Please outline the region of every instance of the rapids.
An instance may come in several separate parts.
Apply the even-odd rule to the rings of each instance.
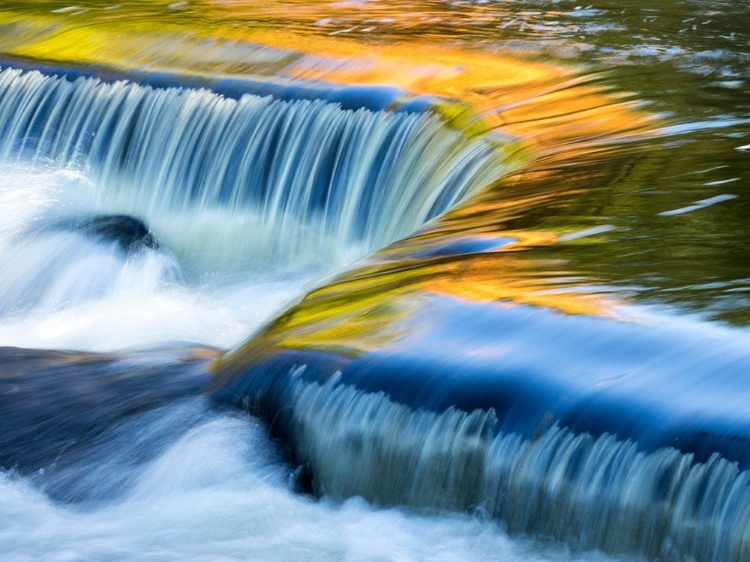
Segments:
[[[0,558],[10,560],[229,560],[595,562],[744,562],[750,555],[750,247],[747,240],[750,107],[747,96],[749,7],[722,0],[579,4],[568,0],[436,2],[212,2],[45,0],[0,4],[0,473]]]
[[[100,191],[87,174],[74,170],[37,170],[17,165],[5,165],[3,169],[4,186],[0,188],[0,260],[4,273],[0,283],[0,332],[3,344],[12,346],[108,351],[139,347],[144,348],[181,342],[230,347],[242,341],[250,331],[300,291],[310,278],[299,272],[275,275],[252,271],[244,276],[221,270],[221,257],[210,269],[191,277],[169,247],[144,247],[124,255],[119,244],[82,231],[60,228],[61,222],[87,218],[107,210]],[[193,251],[196,261],[208,261],[225,233],[206,226]]]
[[[80,456],[70,474],[21,478],[7,473],[0,476],[0,499],[3,511],[0,520],[0,548],[7,560],[174,560],[357,561],[392,560],[462,562],[466,560],[495,560],[507,562],[606,562],[611,559],[599,554],[573,555],[557,547],[540,547],[527,540],[511,540],[493,523],[462,515],[421,516],[401,509],[376,509],[357,498],[339,504],[328,500],[320,502],[294,493],[289,484],[290,475],[262,424],[244,416],[213,411],[204,400],[194,399],[143,414],[112,429],[105,437]],[[51,500],[48,494],[51,488],[79,501],[73,505]]]
[[[451,131],[431,114],[376,112],[364,109],[342,110],[339,105],[317,101],[280,101],[246,94],[236,101],[205,90],[143,87],[129,82],[104,83],[92,78],[65,79],[9,69],[0,72],[0,153],[5,161],[18,159],[86,169],[104,190],[108,208],[145,217],[157,231],[164,216],[178,216],[184,221],[176,228],[165,227],[168,244],[190,235],[188,225],[219,213],[222,220],[247,221],[247,236],[239,236],[234,228],[231,237],[252,239],[242,250],[224,254],[249,260],[255,250],[268,260],[282,253],[287,261],[314,258],[325,264],[360,244],[360,256],[408,234],[498,177],[503,169],[491,146],[481,140],[467,142],[461,131]]]

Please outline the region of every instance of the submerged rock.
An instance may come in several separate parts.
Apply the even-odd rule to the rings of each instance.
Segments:
[[[15,469],[21,475],[63,467],[69,457],[75,461],[77,452],[89,446],[110,426],[132,416],[184,398],[201,394],[209,379],[206,364],[216,351],[206,348],[192,348],[135,353],[129,355],[42,350],[0,347],[0,423],[11,431],[0,432],[0,469]]]
[[[63,229],[75,231],[107,243],[116,242],[124,253],[131,253],[142,248],[159,249],[159,243],[143,221],[128,215],[94,215],[96,216],[80,219],[62,224]]]

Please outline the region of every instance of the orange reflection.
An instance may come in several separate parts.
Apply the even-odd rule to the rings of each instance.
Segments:
[[[349,272],[332,284],[314,291],[272,323],[244,347],[226,359],[281,347],[326,349],[353,354],[387,346],[404,336],[408,313],[422,297],[439,294],[482,302],[519,303],[551,307],[566,313],[612,315],[613,301],[560,281],[566,274],[540,276],[532,261],[519,259],[516,253],[556,242],[556,233],[508,228],[508,222],[542,205],[559,204],[561,197],[586,188],[586,179],[542,192],[526,192],[510,199],[503,194],[511,184],[554,173],[555,168],[601,157],[615,144],[647,137],[654,125],[652,117],[638,111],[626,98],[616,98],[572,68],[523,57],[503,56],[479,44],[470,49],[458,41],[441,41],[440,19],[449,16],[453,26],[482,24],[487,8],[479,6],[448,7],[445,3],[417,1],[356,4],[333,2],[223,2],[213,1],[198,2],[195,14],[166,20],[143,18],[124,27],[119,20],[91,19],[85,25],[47,21],[28,39],[6,48],[6,54],[64,63],[100,65],[120,71],[134,69],[165,70],[215,78],[251,76],[255,79],[395,86],[407,96],[427,96],[434,100],[433,109],[449,125],[470,136],[483,135],[496,144],[512,170],[526,164],[525,172],[487,189],[420,233],[373,256],[369,263]],[[419,259],[420,250],[456,237],[476,234],[511,238],[515,241],[491,252]],[[377,26],[376,19],[387,20],[391,33],[373,38],[359,26]],[[344,34],[335,33],[346,25],[357,27]],[[419,27],[417,34],[395,32]],[[324,20],[337,20],[333,29]]]
[[[139,6],[136,17],[126,17],[130,8],[121,6],[123,13],[94,9],[78,17],[47,13],[29,18],[12,12],[0,13],[0,22],[29,25],[29,35],[1,45],[4,54],[74,65],[93,64],[122,70],[143,69],[214,77],[251,75],[342,84],[394,85],[411,96],[431,96],[451,107],[437,110],[453,124],[469,131],[494,131],[519,138],[539,156],[567,151],[574,147],[595,145],[602,139],[638,137],[652,126],[648,117],[633,111],[632,105],[604,94],[603,89],[581,79],[575,68],[541,62],[530,57],[505,56],[476,40],[468,47],[459,41],[466,28],[480,28],[494,8],[488,5],[454,5],[421,0],[408,3],[384,1],[373,3],[277,1],[259,2],[206,0],[191,3],[191,10],[171,12],[157,2],[151,12]],[[441,37],[439,21],[450,22],[450,42]],[[380,25],[384,32],[373,35],[353,33]],[[396,33],[418,25],[419,33]]]

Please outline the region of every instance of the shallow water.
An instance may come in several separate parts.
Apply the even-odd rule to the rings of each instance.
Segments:
[[[677,411],[708,396],[713,413],[723,393],[732,415],[742,419],[729,368],[714,377],[710,367],[740,358],[750,319],[750,9],[745,2],[4,2],[0,8],[2,58],[33,65],[42,62],[74,65],[97,37],[23,51],[51,29],[81,32],[107,25],[155,33],[158,40],[139,46],[121,35],[117,62],[135,70],[186,69],[207,75],[285,76],[289,62],[280,51],[245,45],[238,37],[252,29],[303,32],[314,38],[350,37],[365,50],[391,41],[434,43],[479,52],[520,56],[530,67],[552,61],[566,69],[549,83],[552,94],[598,88],[623,104],[656,116],[648,135],[609,137],[576,128],[607,113],[544,117],[554,99],[510,126],[520,137],[553,128],[560,139],[530,169],[495,162],[487,169],[487,148],[417,113],[348,112],[320,103],[223,98],[203,90],[188,92],[24,74],[17,103],[7,103],[0,129],[0,345],[90,351],[157,349],[189,344],[231,349],[309,290],[373,250],[399,239],[480,189],[501,173],[517,170],[493,191],[493,204],[501,213],[479,222],[479,231],[499,232],[505,238],[482,242],[477,253],[533,236],[554,238],[554,244],[529,245],[487,276],[511,288],[493,298],[553,307],[488,314],[491,329],[473,334],[480,313],[441,302],[449,310],[443,323],[425,317],[405,346],[425,358],[442,349],[477,357],[511,356],[530,372],[576,373],[576,385],[599,369],[625,369],[633,357],[659,373],[690,371],[692,383],[658,389],[641,382],[645,402]],[[404,466],[439,449],[429,466],[441,468],[438,429],[433,442],[419,442],[436,425],[434,414],[410,412],[378,395],[333,387],[327,399],[314,384],[298,405],[299,449],[322,460],[329,495],[317,500],[299,491],[304,477],[288,464],[288,454],[256,418],[215,408],[201,397],[131,416],[80,447],[60,451],[57,461],[29,474],[20,466],[0,472],[0,552],[9,560],[502,560],[511,562],[612,560],[608,554],[571,552],[555,540],[565,536],[572,547],[621,549],[614,529],[603,537],[596,507],[644,513],[654,498],[630,486],[636,480],[659,496],[652,465],[690,466],[675,488],[679,529],[705,504],[709,523],[729,521],[742,536],[747,474],[723,458],[707,465],[668,447],[647,455],[634,444],[606,434],[576,436],[554,428],[530,443],[499,433],[487,457],[497,473],[518,485],[506,492],[553,490],[538,519],[497,502],[494,513],[469,505],[470,514],[374,507],[378,504],[434,505],[435,483],[397,481],[412,476]],[[337,412],[364,419],[357,407],[383,400],[370,411],[403,423],[404,465],[390,466],[391,480],[368,472],[375,465],[361,455],[351,425],[337,426]],[[657,343],[616,347],[607,330],[558,314],[597,310],[567,303],[568,292],[637,305],[620,310],[640,336],[685,337],[700,344],[699,353]],[[116,244],[50,226],[69,218],[122,212],[141,218],[160,244],[124,254]],[[261,143],[244,158],[267,164],[244,171],[236,166],[252,135],[232,129],[232,118],[276,111],[263,133],[278,139],[273,159]],[[142,99],[163,120],[137,126],[110,118],[111,100]],[[442,287],[439,259],[448,271],[461,240],[408,258],[438,258],[428,289],[475,298],[448,280]],[[616,462],[621,478],[592,497],[587,475],[602,474],[597,459],[577,462],[591,449]],[[718,475],[713,481],[739,503],[726,515],[706,497],[701,474]],[[92,111],[55,114],[37,109],[65,91]],[[490,338],[497,318],[520,326],[503,348]],[[316,140],[338,137],[338,157],[328,170],[317,156],[326,152]],[[525,103],[523,87],[497,102],[504,110]],[[378,330],[352,322],[349,337],[365,340]],[[330,205],[315,197],[319,185],[330,181]],[[486,348],[461,349],[468,332]],[[377,205],[367,185],[387,185]],[[376,443],[380,426],[365,427],[361,433]],[[628,429],[635,433],[654,419],[644,415]],[[407,156],[385,149],[401,138]],[[257,189],[252,198],[243,189],[251,176]],[[731,342],[733,356],[709,342]],[[368,488],[368,502],[346,498]],[[615,390],[627,376],[611,372]],[[18,71],[2,71],[7,86]]]

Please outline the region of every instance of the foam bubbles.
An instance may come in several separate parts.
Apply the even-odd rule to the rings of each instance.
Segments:
[[[93,239],[83,233],[51,228],[60,222],[110,211],[102,199],[103,189],[90,181],[85,173],[67,169],[30,170],[19,166],[0,166],[0,268],[4,273],[0,283],[0,345],[108,351],[187,343],[227,348],[239,344],[249,333],[296,295],[319,269],[290,275],[289,265],[281,261],[260,270],[239,271],[231,257],[242,255],[245,248],[254,246],[247,221],[227,221],[215,216],[190,236],[180,237],[177,232],[186,226],[183,221],[164,216],[158,222],[161,249],[145,248],[127,255],[115,243]],[[229,252],[222,251],[227,245],[235,249]]]
[[[356,498],[339,504],[298,495],[289,491],[289,468],[282,463],[263,426],[244,416],[210,411],[202,402],[196,401],[146,414],[123,424],[118,431],[129,439],[112,438],[84,456],[96,460],[87,470],[87,487],[103,486],[127,473],[121,493],[109,501],[68,505],[52,501],[27,480],[0,474],[0,548],[6,560],[137,560],[160,561],[181,560],[346,561],[430,561],[463,562],[470,560],[513,562],[607,561],[612,559],[598,554],[574,556],[562,550],[546,550],[526,540],[510,539],[495,523],[460,515],[425,516],[403,510],[380,510]],[[132,464],[150,447],[160,451],[133,469]],[[106,447],[116,447],[107,463]]]

